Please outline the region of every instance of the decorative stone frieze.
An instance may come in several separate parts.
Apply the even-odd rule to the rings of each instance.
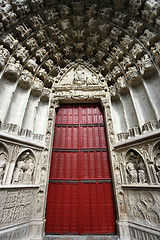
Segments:
[[[16,27],[16,31],[21,41],[22,40],[23,40],[29,36],[32,30],[25,25],[27,24],[22,23],[24,24],[19,25]]]
[[[18,40],[14,38],[12,34],[9,34],[5,36],[2,40],[3,43],[5,47],[9,48],[9,50],[13,51],[18,43]]]
[[[139,73],[137,68],[135,67],[137,66],[131,66],[133,67],[128,67],[128,71],[126,72],[127,78],[131,83],[133,81],[139,79]]]
[[[122,32],[119,28],[115,27],[114,26],[110,32],[110,35],[111,39],[116,40],[114,41],[118,41],[122,34]]]
[[[142,12],[142,18],[147,19],[149,23],[153,23],[155,20],[159,12],[160,7],[158,2],[153,0],[149,0],[145,2],[145,6],[143,11]]]
[[[19,84],[22,88],[26,88],[25,89],[30,87],[33,80],[33,76],[29,71],[25,70],[24,69],[21,73],[21,75],[19,79]]]
[[[53,9],[48,9],[44,11],[44,16],[46,19],[47,20],[50,22],[53,22],[59,19],[59,15],[55,8],[51,8]]]
[[[122,39],[120,43],[122,47],[129,51],[133,45],[135,41],[131,36],[127,35],[123,36],[125,37],[122,37]]]
[[[38,64],[36,62],[36,58],[34,58],[36,57],[32,58],[28,60],[27,61],[25,65],[25,68],[31,72],[31,73],[35,73],[38,66]]]
[[[35,54],[38,61],[41,62],[47,57],[48,53],[46,49],[44,48],[46,47],[43,47],[39,49],[35,52],[37,53]]]
[[[155,42],[157,38],[156,34],[148,29],[146,29],[143,34],[143,35],[140,36],[140,40],[144,43],[145,46],[149,48],[149,47],[153,46],[153,45]]]
[[[15,52],[14,53],[14,54],[16,58],[17,59],[21,61],[22,63],[26,61],[26,60],[29,56],[29,51],[24,47],[20,45],[18,45]]]
[[[141,34],[144,28],[143,23],[134,19],[131,19],[129,23],[128,30],[129,28],[129,30],[133,35],[137,37],[137,36]]]
[[[38,43],[36,39],[32,37],[28,39],[27,39],[25,43],[27,50],[28,48],[31,52],[36,51],[34,50],[38,47]]]
[[[139,68],[140,73],[144,76],[148,76],[149,72],[152,72],[154,69],[154,67],[148,54],[145,54],[141,59],[137,61],[137,65]],[[155,70],[156,72],[156,69]]]
[[[158,43],[154,43],[156,44],[151,48],[151,52],[157,65],[160,66],[160,42],[156,42]]]
[[[10,56],[10,52],[5,48],[2,46],[4,45],[0,45],[0,69],[2,69],[5,65]]]
[[[138,59],[142,56],[144,55],[145,51],[143,47],[143,46],[138,43],[135,43],[135,44],[130,51],[130,52],[132,55],[134,59]]]
[[[40,15],[36,15],[34,16],[33,16],[29,18],[29,22],[31,26],[33,29],[33,30],[37,30],[43,27],[44,22]]]
[[[21,19],[23,19],[27,14],[28,12],[29,14],[30,9],[28,5],[26,0],[16,0],[12,2],[12,5],[13,9],[19,17]]]
[[[11,81],[17,81],[17,80],[19,77],[22,70],[22,64],[21,66],[20,61],[15,61],[17,60],[13,57],[12,57],[4,72],[3,76]]]

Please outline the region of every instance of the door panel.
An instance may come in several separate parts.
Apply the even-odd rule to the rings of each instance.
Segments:
[[[88,105],[65,105],[60,108],[57,114],[52,155],[47,203],[46,222],[46,233],[65,234],[111,234],[115,233],[115,216],[113,195],[111,177],[108,153],[103,114],[98,104],[90,104]]]

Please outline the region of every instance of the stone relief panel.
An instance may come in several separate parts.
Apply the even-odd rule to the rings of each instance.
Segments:
[[[22,153],[21,153],[17,160],[13,174],[12,183],[13,184],[33,184],[34,180],[35,163],[35,159],[33,153],[29,150]]]
[[[154,227],[156,229],[160,229],[160,206],[159,202],[160,194],[158,191],[135,190],[135,188],[133,192],[133,190],[125,190],[126,196],[126,197],[128,204],[126,205],[127,209],[128,217],[129,217],[129,221],[136,223],[142,223],[142,224]]]
[[[0,190],[0,199],[1,203],[0,212],[0,226],[10,225],[13,224],[23,222],[29,220],[31,220],[33,217],[33,213],[34,201],[37,193],[37,189],[17,189],[11,188],[13,189],[6,189]]]
[[[0,185],[4,184],[4,177],[8,163],[8,152],[6,148],[0,143]]]

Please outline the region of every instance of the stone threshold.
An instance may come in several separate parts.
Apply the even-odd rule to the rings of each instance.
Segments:
[[[84,235],[80,236],[74,235],[46,235],[43,240],[118,240],[117,236],[115,235]]]

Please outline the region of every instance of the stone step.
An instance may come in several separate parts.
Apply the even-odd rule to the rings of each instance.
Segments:
[[[44,239],[45,240],[118,240],[117,236],[113,235],[102,235],[104,236],[100,235],[102,236],[96,235],[82,235],[84,236],[70,235],[71,236],[67,235],[46,235]]]

